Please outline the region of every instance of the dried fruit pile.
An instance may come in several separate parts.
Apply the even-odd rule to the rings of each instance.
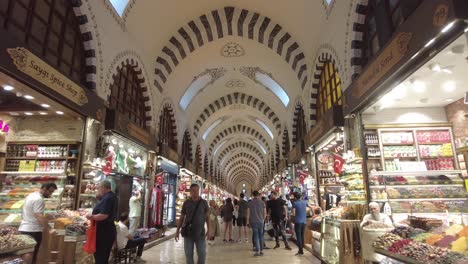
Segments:
[[[27,235],[17,235],[11,233],[4,235],[0,235],[0,252],[11,252],[17,250],[22,249],[28,246],[34,246],[36,243],[33,238]]]

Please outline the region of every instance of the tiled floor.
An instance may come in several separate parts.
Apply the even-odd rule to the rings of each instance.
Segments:
[[[296,245],[292,242],[290,244],[293,249],[291,252],[284,249],[284,244],[282,243],[280,248],[275,250],[269,249],[264,251],[265,256],[259,257],[254,257],[253,254],[251,241],[239,243],[225,243],[219,241],[213,246],[207,245],[207,264],[221,264],[240,263],[245,264],[249,263],[256,264],[264,263],[271,264],[317,264],[321,262],[306,250],[304,256],[294,256],[297,251]],[[148,263],[179,264],[185,264],[185,258],[182,239],[176,242],[172,239],[145,251],[142,258]],[[273,248],[275,243],[267,238],[267,246]]]

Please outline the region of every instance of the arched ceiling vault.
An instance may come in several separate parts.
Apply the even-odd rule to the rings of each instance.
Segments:
[[[194,137],[191,141],[199,143],[213,165],[209,170],[222,172],[221,178],[234,190],[233,183],[248,182],[255,188],[265,171],[271,151],[275,151],[277,142],[281,142],[282,130],[291,124],[290,118],[294,111],[294,100],[303,95],[311,79],[310,61],[319,40],[318,35],[322,20],[325,16],[321,1],[298,0],[295,6],[283,1],[259,0],[255,1],[245,0],[197,0],[196,4],[189,0],[165,1],[156,0],[134,3],[126,15],[126,27],[154,60],[154,86],[174,103],[178,126],[188,128]],[[163,25],[153,34],[148,34],[146,26],[149,20],[154,24]]]

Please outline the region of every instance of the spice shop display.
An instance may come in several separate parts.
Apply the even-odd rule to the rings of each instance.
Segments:
[[[410,227],[398,227],[389,233],[382,235],[374,241],[373,245],[377,252],[403,262],[414,263],[466,263],[468,260],[468,239],[466,236],[466,227],[456,224],[448,227],[442,226],[426,231],[421,229]]]

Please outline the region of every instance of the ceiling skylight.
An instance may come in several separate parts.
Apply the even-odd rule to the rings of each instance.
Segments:
[[[220,144],[218,146],[215,150],[213,154],[213,156],[215,156],[217,152],[223,145],[229,141],[229,139],[228,139],[224,141]]]
[[[209,126],[202,136],[203,140],[206,140],[207,137],[212,130],[222,122],[225,120],[221,118],[217,120],[214,123]]]
[[[266,154],[266,151],[264,147],[263,148],[263,144],[262,146],[258,141],[254,140],[253,141],[260,147],[264,154]]]
[[[201,76],[192,82],[182,97],[179,103],[182,109],[185,111],[190,103],[191,103],[192,99],[211,82],[211,75],[208,73],[202,76]]]
[[[262,121],[258,119],[255,119],[255,120],[259,125],[263,127],[266,132],[268,133],[272,140],[274,138],[273,134],[267,125]]]
[[[290,100],[289,97],[283,88],[274,80],[268,75],[264,73],[260,72],[256,72],[256,79],[264,86],[272,91],[280,100],[284,105],[286,108]]]
[[[123,14],[127,5],[128,5],[129,0],[109,0],[109,1],[112,5],[120,17],[122,17]]]

